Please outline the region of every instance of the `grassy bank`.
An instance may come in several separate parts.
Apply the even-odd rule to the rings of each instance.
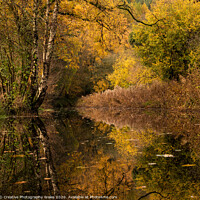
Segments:
[[[155,81],[148,85],[142,85],[132,86],[128,88],[122,88],[117,86],[114,90],[107,90],[101,93],[96,93],[81,98],[76,106],[81,107],[97,107],[120,108],[150,108],[185,109],[200,109],[200,71],[195,69],[192,73],[185,78],[181,77],[179,81],[170,81],[166,82],[160,81]]]

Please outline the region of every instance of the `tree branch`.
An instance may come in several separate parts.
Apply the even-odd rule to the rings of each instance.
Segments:
[[[84,18],[76,14],[69,12],[60,12],[59,10],[58,14],[61,15],[65,16],[65,15],[73,17],[87,22],[96,22],[97,23],[101,26],[102,26],[108,30],[112,31],[111,30],[111,29],[108,24],[104,22],[100,19],[94,18],[96,19],[92,19]]]
[[[157,24],[160,20],[158,20],[154,23],[150,24],[144,22],[136,18],[131,11],[131,9],[124,1],[124,4],[115,6],[119,9],[124,10],[128,12],[134,21],[135,20],[137,22],[147,26],[152,26]]]

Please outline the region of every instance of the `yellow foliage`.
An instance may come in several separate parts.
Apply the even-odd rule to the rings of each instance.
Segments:
[[[116,144],[115,145],[120,153],[123,155],[129,156],[133,156],[136,155],[137,151],[137,148],[134,146],[130,132],[130,129],[127,127],[123,127],[125,128],[119,129],[114,128],[109,134],[109,137],[115,140]]]
[[[147,146],[152,144],[154,140],[156,135],[153,130],[149,129],[141,130],[132,130],[128,127],[124,127],[120,129],[114,128],[113,128],[112,132],[109,133],[109,137],[115,140],[115,146],[119,152],[123,155],[127,157],[131,157],[133,158],[136,154],[137,156],[138,150],[142,147]]]
[[[98,58],[99,57],[101,58],[107,55],[107,51],[117,51],[119,46],[127,43],[128,36],[127,25],[127,21],[123,14],[120,13],[118,9],[111,10],[107,10],[103,12],[96,7],[85,1],[81,0],[79,1],[62,1],[60,6],[61,12],[65,13],[69,13],[69,15],[60,16],[59,21],[60,38],[58,38],[59,44],[59,49],[61,46],[61,50],[59,50],[58,55],[62,58],[72,56],[73,52],[71,54],[67,52],[74,48],[80,54],[82,51],[84,46],[87,45],[89,50]],[[112,7],[116,5],[117,1],[107,0],[109,1],[100,1],[99,3],[107,8]],[[67,43],[72,43],[75,47],[69,47]],[[65,48],[63,51],[63,47]]]
[[[152,83],[155,80],[159,80],[158,76],[154,73],[153,74],[152,70],[141,65],[138,58],[133,54],[127,54],[127,55],[124,53],[118,58],[116,62],[113,66],[114,72],[108,76],[108,80],[112,82],[111,83],[113,86],[128,87],[131,85],[135,85],[148,84]]]
[[[102,79],[98,81],[94,87],[95,92],[102,92],[109,88],[109,84],[107,80],[103,79]]]
[[[145,21],[149,24],[157,23],[152,26],[145,26],[141,24],[134,24],[133,27],[132,44],[141,57],[144,64],[152,69],[164,79],[178,79],[179,75],[187,76],[189,64],[190,65],[194,66],[194,62],[199,63],[199,54],[200,50],[199,45],[200,37],[199,33],[200,23],[200,2],[196,2],[189,0],[159,0],[152,4],[151,10],[146,10]]]

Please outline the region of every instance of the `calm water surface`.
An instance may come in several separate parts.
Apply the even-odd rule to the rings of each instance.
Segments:
[[[6,198],[6,196],[14,196],[23,199],[23,196],[47,199],[57,197],[57,199],[111,199],[132,200],[147,199],[151,200],[168,199],[176,200],[193,199],[200,199],[200,116],[197,112],[193,113],[189,112],[173,112],[149,110],[129,110],[111,111],[95,109],[86,110],[82,109],[79,115],[76,111],[72,111],[62,114],[53,114],[49,113],[48,117],[34,118],[22,117],[4,118],[0,119],[0,195]]]

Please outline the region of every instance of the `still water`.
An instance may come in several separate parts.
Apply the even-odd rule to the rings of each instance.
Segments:
[[[39,118],[20,117],[0,118],[0,194],[3,198],[34,199],[84,199],[110,199],[131,200],[150,199],[148,200],[170,199],[175,200],[200,199],[200,115],[196,112],[173,112],[153,110],[131,110],[109,111],[101,109],[95,109],[85,110],[83,109],[78,111],[70,111],[62,114],[52,113],[46,113]]]

